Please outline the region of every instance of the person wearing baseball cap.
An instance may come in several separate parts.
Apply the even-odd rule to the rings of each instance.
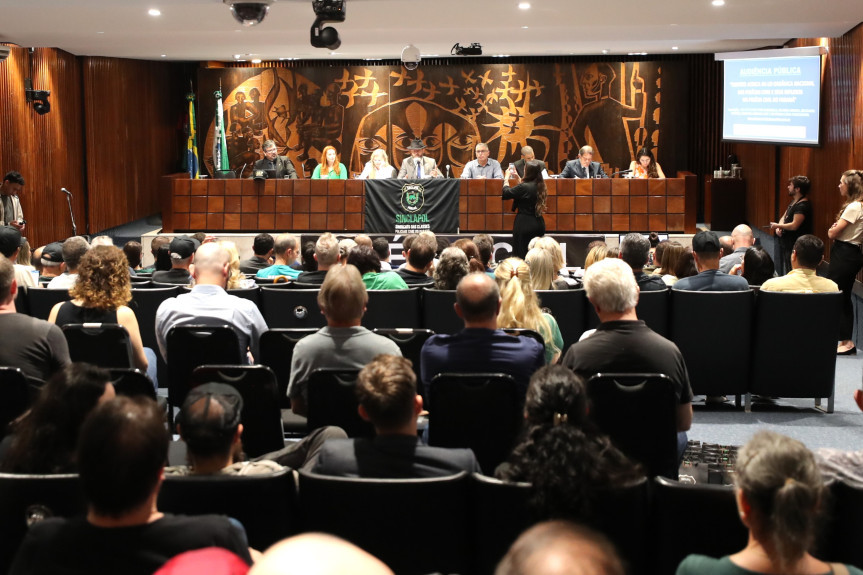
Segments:
[[[65,265],[63,257],[62,242],[51,242],[42,249],[41,258],[42,269],[39,279],[40,282],[47,282],[60,275],[65,271]]]
[[[33,275],[30,270],[33,269],[26,266],[14,263],[17,259],[23,242],[22,236],[18,229],[12,226],[0,226],[0,253],[13,262],[15,279],[19,287],[37,287],[38,285]]]
[[[194,253],[201,244],[194,238],[185,235],[176,237],[171,242],[169,248],[172,266],[172,270],[152,272],[152,281],[155,283],[164,283],[182,285],[188,285],[191,281],[191,275],[189,269],[194,260]]]
[[[718,234],[711,231],[703,231],[696,234],[692,240],[692,249],[698,275],[680,279],[672,288],[676,290],[691,291],[745,291],[750,289],[748,283],[743,277],[725,274],[719,270],[720,252],[721,246]]]

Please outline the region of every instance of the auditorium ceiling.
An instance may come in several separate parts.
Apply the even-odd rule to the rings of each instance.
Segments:
[[[399,58],[404,45],[413,43],[426,58],[448,56],[455,42],[465,46],[475,42],[482,44],[484,55],[537,56],[648,53],[701,53],[775,47],[797,37],[839,37],[863,20],[863,3],[859,0],[725,0],[725,6],[715,7],[710,0],[677,0],[584,2],[579,0],[530,0],[530,9],[519,9],[519,0],[346,0],[347,21],[335,25],[343,44],[336,51],[312,48],[309,41],[314,15],[310,0],[275,0],[263,24],[245,29],[235,22],[223,0],[0,0],[0,41],[23,45],[57,47],[77,55],[107,56],[153,60],[224,61],[235,59],[387,59]],[[152,8],[162,12],[159,16],[147,15]]]

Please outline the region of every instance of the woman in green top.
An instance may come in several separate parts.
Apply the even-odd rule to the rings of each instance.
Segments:
[[[322,163],[315,167],[312,177],[312,179],[338,179],[347,180],[347,170],[344,164],[340,163],[338,157],[336,150],[333,146],[326,146],[322,152]]]
[[[797,574],[808,575],[844,574],[861,575],[863,571],[853,567],[822,562],[808,553],[815,538],[815,519],[825,491],[813,454],[800,442],[774,432],[760,431],[738,453],[736,468],[736,499],[741,521],[749,530],[749,540],[745,549],[732,555],[717,559],[700,555],[690,555],[678,566],[677,575],[696,575]]]

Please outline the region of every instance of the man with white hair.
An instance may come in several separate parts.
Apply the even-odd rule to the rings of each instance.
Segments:
[[[587,296],[601,321],[594,334],[572,345],[563,358],[562,363],[586,379],[600,372],[629,373],[658,373],[667,375],[674,385],[678,402],[677,419],[678,441],[678,453],[682,454],[687,442],[686,431],[691,427],[692,419],[691,403],[693,396],[684,359],[676,345],[653,331],[643,321],[638,320],[635,309],[638,302],[639,290],[631,268],[620,259],[605,259],[591,265],[585,272],[583,280]]]

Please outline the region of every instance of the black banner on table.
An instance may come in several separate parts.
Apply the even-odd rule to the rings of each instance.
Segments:
[[[417,233],[428,230],[437,233],[457,233],[459,224],[459,179],[437,179],[416,180],[382,179],[369,179],[365,181],[365,222],[364,229],[365,233],[402,234]]]

